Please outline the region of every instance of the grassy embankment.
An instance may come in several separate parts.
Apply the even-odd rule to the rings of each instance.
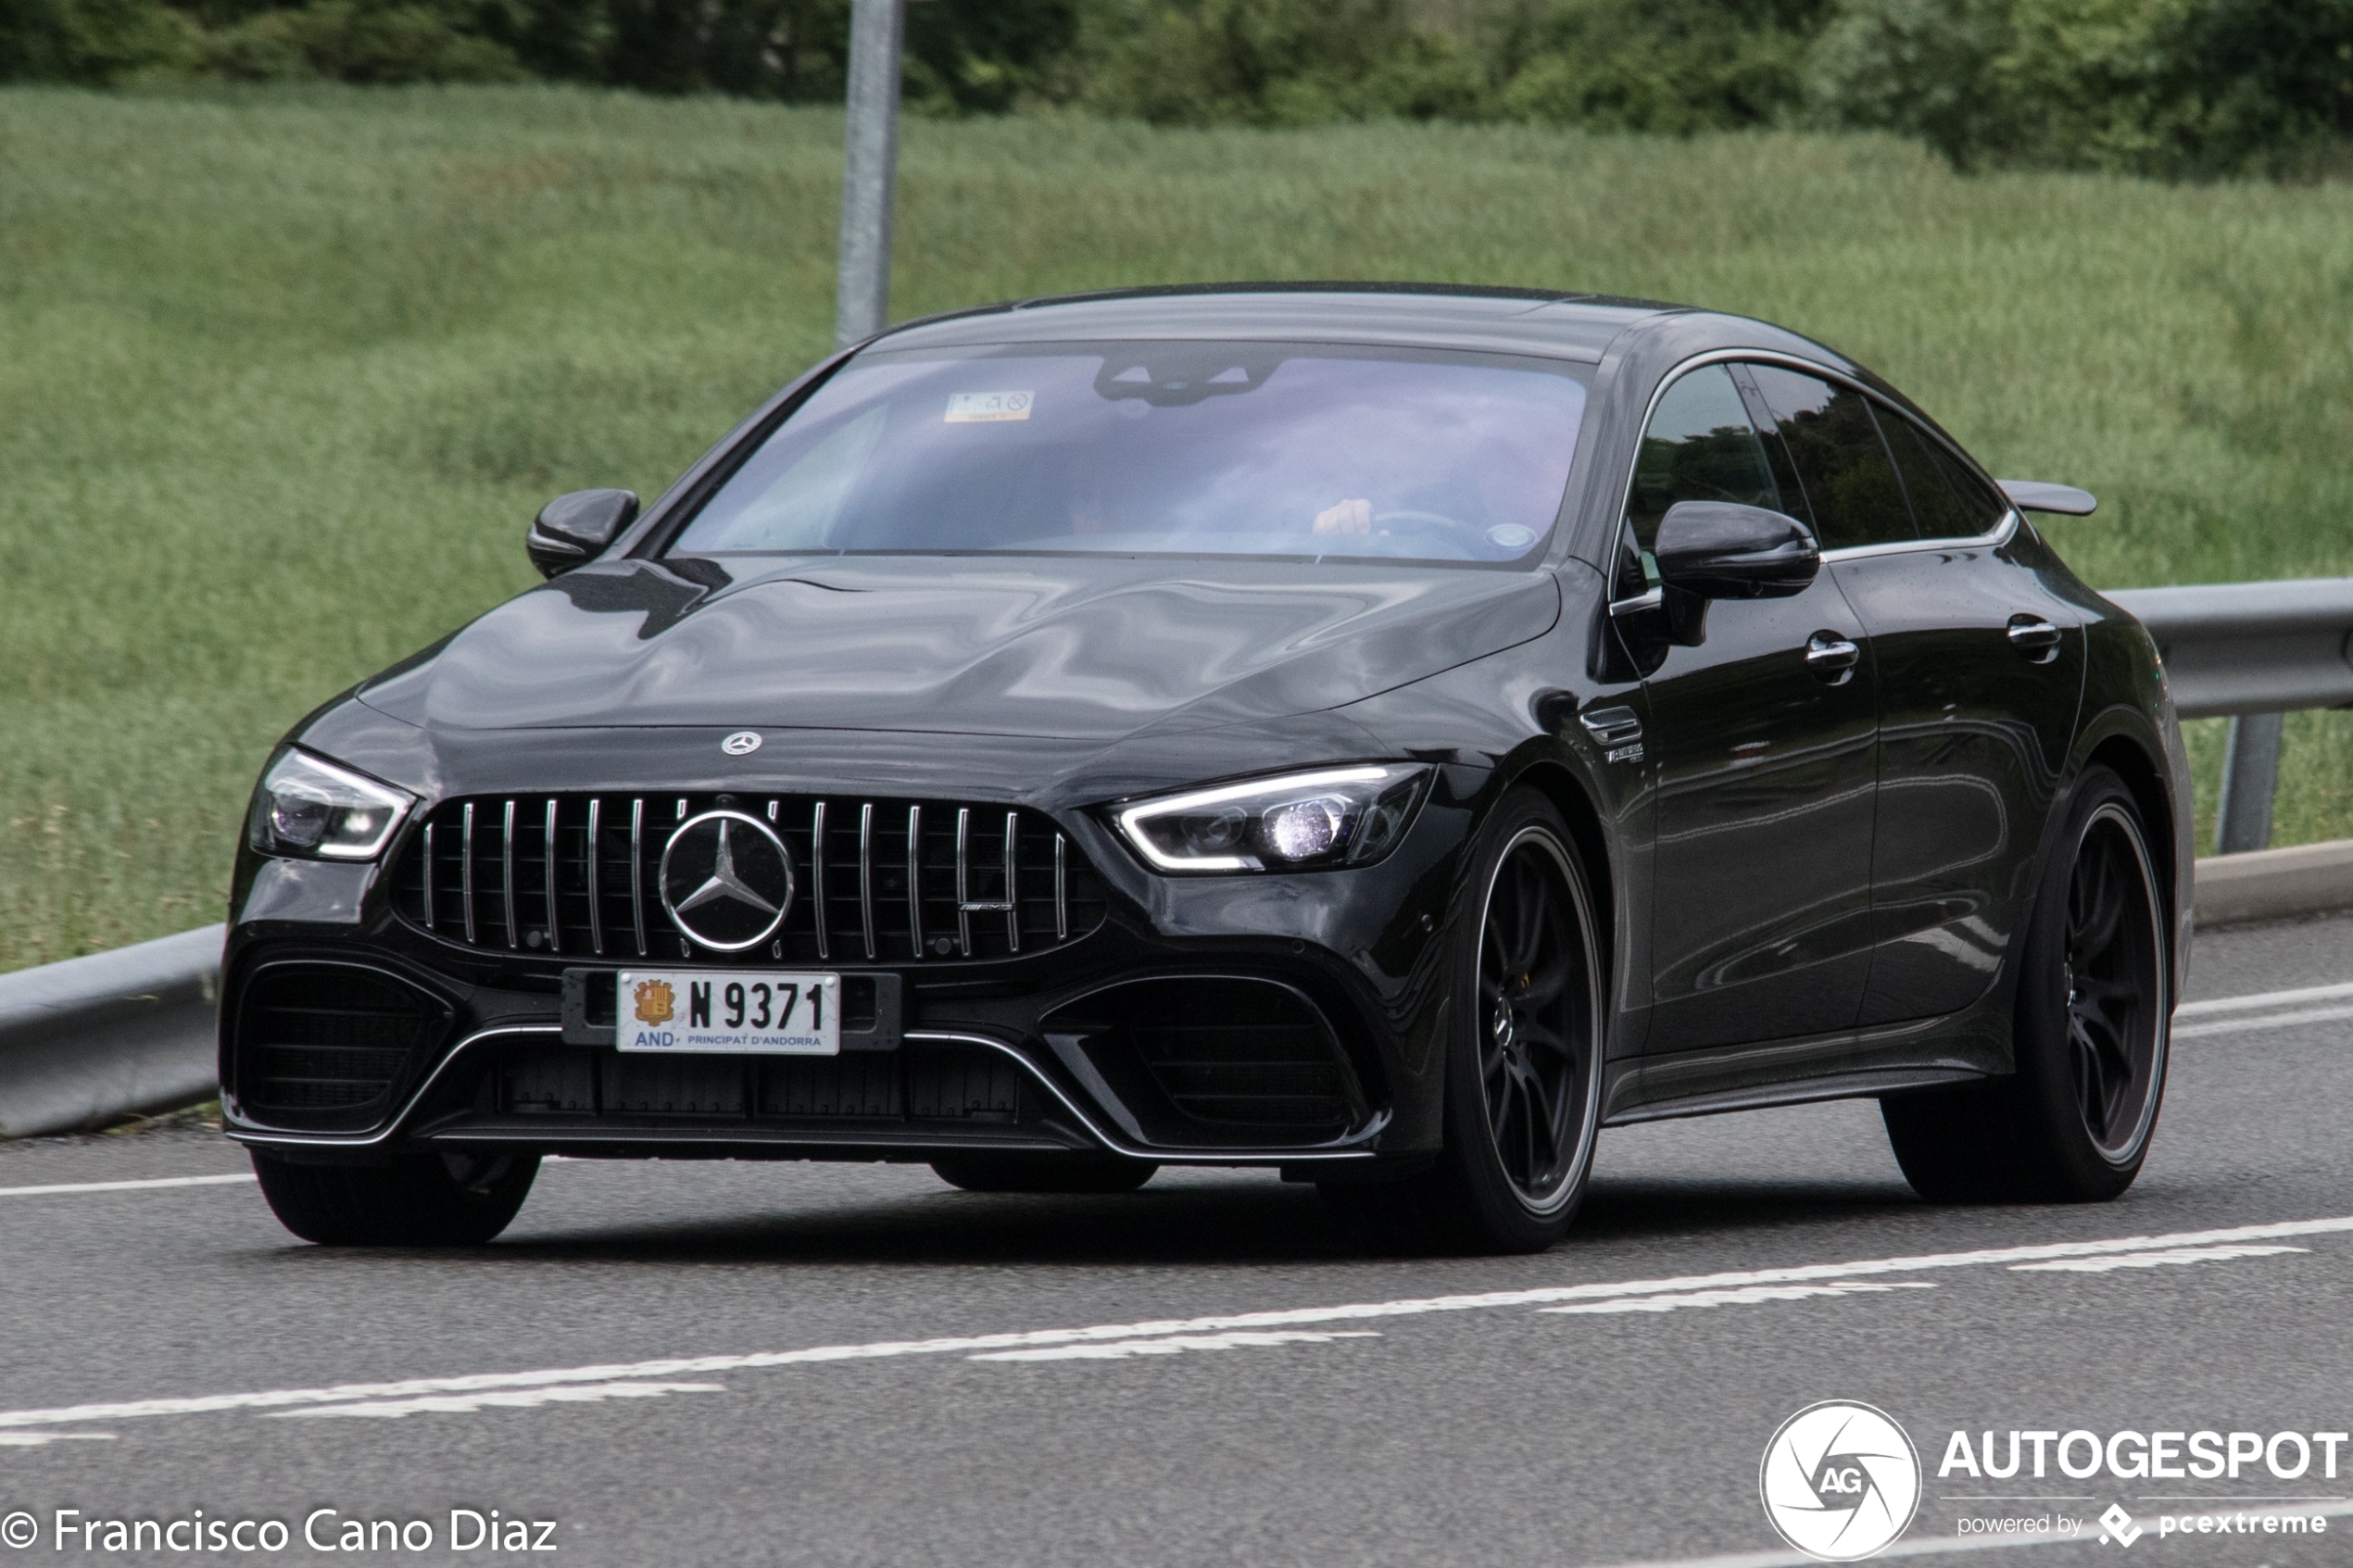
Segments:
[[[618,483],[649,495],[761,394],[823,352],[829,339],[839,119],[829,112],[533,89],[376,93],[316,89],[181,98],[0,92],[0,969],[62,957],[218,919],[234,822],[270,741],[308,707],[531,582],[520,533],[535,505],[556,490]],[[897,313],[1126,282],[1288,275],[1512,282],[1684,299],[1776,318],[1856,353],[1913,392],[1999,471],[2083,483],[2104,496],[2101,517],[2052,531],[2091,580],[2105,586],[2353,571],[2353,194],[2343,188],[2172,187],[2082,176],[1955,177],[1917,150],[1884,141],[1773,135],[1668,142],[1490,128],[1365,126],[1292,133],[1176,132],[1077,120],[911,124],[904,156]],[[2335,714],[2291,720],[2280,842],[2353,834],[2353,725]],[[2210,724],[2196,734],[2207,810],[2221,745]]]

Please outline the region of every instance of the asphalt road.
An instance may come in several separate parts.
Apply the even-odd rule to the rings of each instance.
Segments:
[[[2353,1147],[2352,990],[2185,1015],[2154,1157],[2125,1199],[2095,1209],[1935,1210],[1910,1198],[1868,1103],[1609,1131],[1586,1214],[1572,1240],[1536,1259],[1402,1259],[1353,1248],[1307,1191],[1254,1173],[1164,1173],[1139,1195],[1100,1198],[989,1198],[953,1192],[919,1168],[555,1162],[506,1239],[476,1254],[341,1252],[297,1245],[273,1223],[231,1146],[192,1132],[0,1145],[0,1512],[28,1513],[38,1538],[21,1550],[0,1518],[0,1561],[433,1561],[651,1564],[1769,1564],[1789,1560],[1759,1506],[1759,1458],[1784,1419],[1821,1399],[1869,1401],[1904,1425],[1926,1465],[1912,1546],[1963,1539],[1998,1562],[2309,1565],[2353,1563],[2353,1447],[2288,1480],[2256,1461],[2215,1481],[1940,1474],[1954,1431],[2320,1433],[2353,1429]],[[2353,983],[2353,921],[2226,932],[2200,939],[2194,1001]],[[57,1534],[57,1519],[195,1521],[285,1523],[281,1551],[114,1552],[105,1525]],[[2327,1534],[2160,1535],[2159,1515],[2246,1508],[2317,1516]],[[313,1553],[304,1524],[331,1545],[347,1520],[407,1523],[414,1549]],[[557,1553],[451,1548],[454,1509],[511,1525]],[[2049,1535],[1960,1535],[1971,1520],[2052,1520]],[[2110,1503],[2145,1531],[2128,1548],[2098,1541]]]

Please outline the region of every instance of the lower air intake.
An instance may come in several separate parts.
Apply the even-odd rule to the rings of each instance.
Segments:
[[[247,1116],[265,1124],[307,1130],[350,1130],[373,1125],[390,1112],[396,1095],[413,1081],[418,1063],[448,1025],[448,1010],[423,992],[378,972],[336,964],[284,964],[265,968],[250,981],[238,1006],[234,1056],[239,1106]]]
[[[1321,1010],[1300,991],[1280,983],[1240,977],[1193,977],[1139,981],[1094,994],[1048,1022],[1050,1035],[1076,1035],[1109,1085],[1149,1126],[1154,1142],[1226,1146],[1322,1140],[1338,1135],[1364,1119],[1362,1090]]]

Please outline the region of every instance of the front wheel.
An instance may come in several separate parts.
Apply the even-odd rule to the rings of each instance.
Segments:
[[[313,1165],[284,1160],[256,1149],[251,1156],[262,1194],[285,1227],[302,1239],[321,1245],[446,1247],[482,1245],[500,1235],[520,1210],[540,1166],[538,1155],[428,1153],[402,1157],[381,1166]]]
[[[1911,1185],[1931,1201],[2103,1202],[2122,1194],[2138,1176],[2160,1109],[2169,1055],[2171,999],[2167,914],[2138,803],[2118,776],[2103,768],[2089,771],[2075,797],[2023,944],[2013,1031],[2016,1071],[2011,1076],[1959,1088],[1892,1097],[1881,1103],[1892,1146]]]
[[[1566,1233],[1585,1190],[1597,1135],[1604,986],[1588,876],[1556,810],[1538,793],[1521,789],[1505,797],[1484,831],[1470,885],[1474,897],[1454,928],[1444,1096],[1445,1147],[1434,1169],[1394,1186],[1331,1187],[1326,1197],[1352,1215],[1375,1207],[1426,1221],[1443,1243],[1480,1252],[1532,1252],[1550,1247]]]

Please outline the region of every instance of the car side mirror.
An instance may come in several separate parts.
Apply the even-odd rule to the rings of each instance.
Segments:
[[[530,529],[526,546],[529,558],[545,577],[550,578],[589,560],[608,547],[638,514],[640,501],[635,493],[621,489],[594,489],[561,495],[541,509]]]
[[[1660,523],[1653,551],[1661,584],[1704,599],[1750,599],[1795,596],[1809,586],[1818,574],[1820,554],[1810,530],[1800,520],[1766,508],[1735,503],[1686,501],[1673,505]]]

